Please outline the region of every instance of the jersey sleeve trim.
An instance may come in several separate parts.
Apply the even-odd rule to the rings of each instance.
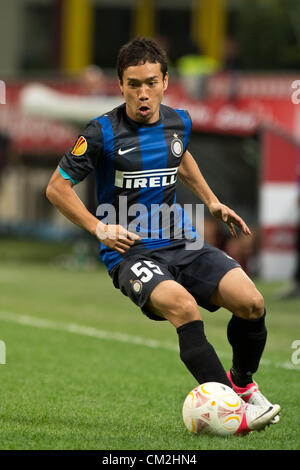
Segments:
[[[59,172],[63,178],[67,180],[71,180],[71,182],[75,185],[79,183],[79,181],[74,179],[75,178],[73,178],[65,171],[59,166],[58,168]]]

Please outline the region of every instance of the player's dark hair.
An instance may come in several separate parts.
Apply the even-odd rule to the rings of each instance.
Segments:
[[[123,74],[124,70],[130,66],[135,66],[146,62],[155,63],[159,63],[161,66],[161,70],[164,78],[167,72],[167,56],[165,52],[154,40],[148,38],[138,37],[133,40],[122,46],[119,52],[117,60],[117,70],[118,76],[122,84]]]

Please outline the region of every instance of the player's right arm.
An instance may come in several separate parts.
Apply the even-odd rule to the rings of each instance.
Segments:
[[[106,225],[100,221],[89,211],[75,192],[73,188],[74,185],[70,179],[64,179],[59,172],[59,167],[57,167],[50,180],[46,190],[46,195],[50,202],[70,221],[88,231],[95,236],[104,244],[110,248],[115,250],[122,254],[126,252],[134,243],[134,241],[140,238],[136,234],[129,232],[123,227],[119,225]]]
[[[99,239],[106,246],[117,251],[121,254],[125,253],[140,237],[133,233],[129,232],[122,226],[111,224],[105,225],[87,209],[74,190],[73,186],[81,181],[93,170],[97,167],[100,158],[102,158],[102,137],[100,125],[92,121],[88,125],[81,136],[77,140],[73,148],[66,152],[52,176],[46,190],[46,195],[50,202],[67,218],[72,222],[88,231]]]
[[[57,167],[50,180],[46,190],[46,195],[49,201],[68,219],[75,224],[85,229],[95,236],[96,234],[96,228],[99,221],[94,215],[90,213],[77,195],[73,189],[73,184],[70,179],[64,179],[59,172],[59,167]]]

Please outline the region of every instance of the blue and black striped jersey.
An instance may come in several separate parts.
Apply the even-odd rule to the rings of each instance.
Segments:
[[[59,162],[60,173],[66,178],[70,178],[74,183],[82,181],[90,172],[94,170],[97,186],[98,209],[97,217],[104,222],[120,224],[132,231],[136,231],[142,238],[126,254],[150,250],[169,245],[184,237],[190,231],[188,238],[192,238],[191,233],[195,235],[195,231],[183,210],[176,202],[176,185],[178,168],[182,157],[187,148],[191,132],[191,120],[187,111],[172,108],[164,105],[160,105],[160,120],[152,124],[141,124],[131,120],[127,115],[124,104],[89,122],[83,133],[79,136],[74,147],[67,152]],[[101,244],[100,256],[109,271],[124,258],[120,254]]]

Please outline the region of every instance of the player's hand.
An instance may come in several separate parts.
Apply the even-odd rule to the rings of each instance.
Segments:
[[[106,225],[99,221],[96,228],[96,234],[98,239],[105,245],[121,254],[123,254],[132,247],[135,241],[142,239],[138,235],[132,232],[127,231],[123,226],[110,224]]]
[[[251,231],[242,218],[237,215],[232,209],[223,204],[218,202],[219,203],[212,203],[209,208],[211,214],[217,218],[221,220],[227,224],[233,237],[237,238],[237,236],[234,225],[240,228],[245,235],[251,235]]]

